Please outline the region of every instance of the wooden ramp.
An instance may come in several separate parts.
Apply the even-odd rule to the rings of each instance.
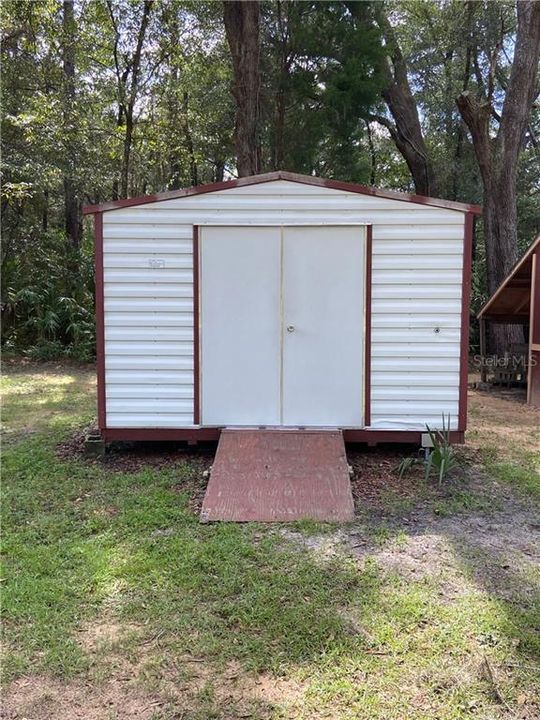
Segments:
[[[294,521],[302,519],[325,521],[349,521],[353,519],[354,510],[343,436],[339,430],[239,429],[227,429],[222,432],[200,516],[202,522],[215,521]]]

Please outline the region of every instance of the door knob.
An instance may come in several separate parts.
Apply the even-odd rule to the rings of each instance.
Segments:
[[[287,332],[291,333],[295,331],[295,327],[292,325],[288,325],[287,328]]]

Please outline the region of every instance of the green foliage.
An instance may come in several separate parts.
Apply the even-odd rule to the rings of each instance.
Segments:
[[[61,234],[49,232],[38,238],[27,238],[25,254],[14,254],[4,265],[4,303],[3,342],[6,349],[16,351],[24,351],[29,357],[46,360],[63,355],[85,361],[90,360],[94,354],[95,339],[94,335],[92,258],[88,249],[68,250]]]
[[[426,461],[426,479],[428,479],[433,469],[438,477],[439,485],[459,463],[456,452],[450,440],[450,414],[446,420],[443,412],[442,419],[442,430],[432,430],[426,425],[432,444],[431,450]]]
[[[74,2],[74,35],[65,38],[62,3],[6,0],[2,3],[2,229],[3,321],[2,340],[4,347],[46,358],[57,352],[88,358],[92,353],[91,324],[93,285],[90,268],[90,222],[85,226],[81,244],[66,236],[65,193],[72,193],[78,206],[112,199],[118,194],[124,159],[126,129],[124,73],[129,75],[144,3],[121,0],[107,2]],[[411,191],[411,175],[387,130],[372,118],[387,112],[382,98],[385,52],[369,2],[261,2],[261,153],[263,170],[283,169]],[[221,16],[221,3],[202,0],[161,0],[153,5],[142,48],[139,80],[133,106],[133,138],[127,171],[129,196],[223,179],[235,175],[233,73]],[[481,203],[479,176],[472,145],[456,110],[455,98],[466,82],[474,93],[486,83],[494,50],[497,46],[496,106],[500,108],[510,68],[515,19],[515,3],[387,1],[387,12],[407,62],[410,81],[442,197]],[[538,191],[538,154],[533,141],[524,144],[518,175],[519,247],[523,251],[536,233],[540,198]],[[473,314],[486,298],[482,227],[478,227],[472,298]],[[75,94],[67,101],[68,82],[63,67],[64,45],[74,50]],[[533,139],[540,133],[539,114],[532,114],[528,136]]]
[[[394,470],[398,472],[399,479],[402,479],[404,475],[410,471],[414,466],[422,462],[418,457],[411,456],[407,456],[401,460]]]
[[[442,429],[432,430],[428,425],[425,425],[431,440],[432,446],[426,459],[425,460],[415,456],[409,456],[402,459],[395,469],[398,474],[400,479],[415,467],[420,464],[425,466],[425,479],[427,482],[433,470],[438,478],[439,486],[458,465],[458,457],[454,448],[450,440],[450,415],[446,420],[443,412],[442,419]]]

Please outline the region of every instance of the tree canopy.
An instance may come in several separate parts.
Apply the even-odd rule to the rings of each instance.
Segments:
[[[450,199],[482,203],[486,185],[471,127],[457,99],[467,97],[490,103],[486,129],[488,145],[504,131],[506,95],[517,105],[512,79],[519,20],[515,2],[445,0],[389,2],[303,2],[272,0],[256,3],[167,0],[4,0],[2,7],[2,111],[3,199],[2,296],[4,347],[42,358],[65,354],[80,358],[93,357],[93,289],[91,225],[82,222],[81,205],[225,179],[254,171],[281,169],[409,191],[414,190]],[[515,160],[517,227],[504,267],[531,242],[537,229],[540,202],[538,85],[535,79]],[[480,230],[475,250],[473,301],[475,309],[487,295],[486,252],[491,246]],[[246,142],[247,164],[239,152],[238,137]],[[240,92],[239,78],[252,88],[247,94]],[[532,1],[530,25],[539,14]],[[252,18],[241,19],[251,5]]]

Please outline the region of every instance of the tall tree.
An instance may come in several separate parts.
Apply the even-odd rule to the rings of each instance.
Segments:
[[[117,126],[124,129],[122,164],[120,174],[120,185],[113,188],[113,195],[127,198],[128,193],[131,155],[135,122],[134,117],[135,105],[138,98],[142,53],[151,12],[155,0],[144,0],[142,7],[140,22],[135,35],[136,39],[135,46],[131,52],[122,52],[122,35],[112,0],[106,0],[114,33],[113,56],[118,88],[118,105]]]
[[[372,118],[387,128],[399,151],[405,160],[412,176],[416,192],[421,195],[436,196],[438,192],[437,183],[433,166],[424,137],[416,102],[413,95],[409,81],[407,64],[396,34],[387,16],[387,12],[383,2],[373,3],[375,19],[385,42],[386,55],[383,60],[382,67],[386,82],[381,94],[392,117],[392,121],[384,115],[372,115]],[[356,3],[349,3],[354,12]]]
[[[258,174],[261,168],[260,129],[260,47],[259,24],[260,9],[258,0],[225,0],[223,7],[223,16],[226,35],[230,49],[234,74],[233,93],[236,101],[235,140],[237,159],[237,170],[240,177]]]
[[[497,112],[495,105],[495,84],[498,56],[502,49],[502,39],[492,51],[488,81],[484,93],[479,89],[476,95],[467,89],[458,96],[457,105],[462,117],[470,132],[482,179],[484,193],[483,212],[488,291],[492,293],[507,274],[516,260],[518,251],[517,234],[517,176],[519,155],[522,147],[534,100],[538,92],[537,75],[540,56],[540,2],[536,0],[522,0],[516,3],[517,17],[517,30],[513,60],[501,112]],[[502,328],[494,333],[494,350],[500,353],[515,336],[514,332]],[[494,118],[499,128],[494,132]]]
[[[64,0],[63,5],[62,28],[63,91],[63,117],[65,144],[65,166],[63,175],[65,232],[73,248],[78,251],[82,235],[81,202],[77,190],[76,167],[76,119],[74,108],[76,90],[75,85],[75,72],[76,24],[73,0]]]

